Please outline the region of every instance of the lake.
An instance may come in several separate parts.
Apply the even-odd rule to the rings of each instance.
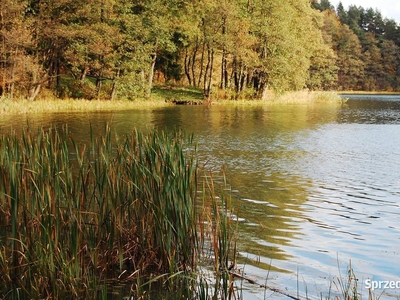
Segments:
[[[62,126],[67,124],[71,135],[80,143],[89,139],[89,124],[98,134],[102,133],[107,122],[119,136],[131,132],[134,127],[144,131],[154,127],[167,130],[181,128],[188,133],[193,133],[197,141],[201,163],[214,172],[216,180],[221,180],[221,169],[225,172],[238,221],[238,236],[239,265],[250,278],[286,292],[294,296],[300,295],[318,298],[329,293],[329,285],[339,277],[347,278],[347,272],[350,262],[358,279],[358,288],[366,297],[365,280],[386,281],[400,281],[400,96],[386,95],[342,95],[350,99],[345,104],[275,105],[261,107],[205,106],[179,106],[117,112],[35,114],[27,116],[0,116],[1,132],[7,132],[12,128],[19,130],[28,124],[32,127]],[[285,299],[281,294],[273,292],[243,281],[243,299]],[[384,290],[380,299],[393,299],[400,294],[400,287]],[[331,296],[338,290],[333,284]],[[379,296],[383,289],[374,292]]]

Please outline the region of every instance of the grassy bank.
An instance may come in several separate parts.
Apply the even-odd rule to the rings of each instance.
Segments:
[[[260,106],[269,105],[290,105],[294,104],[299,105],[309,104],[321,102],[334,103],[339,103],[343,101],[337,93],[333,92],[317,92],[301,91],[288,93],[281,95],[276,95],[270,92],[265,100],[253,99],[248,98],[232,100],[226,98],[226,95],[216,92],[211,102],[207,103],[203,100],[202,89],[187,87],[158,86],[153,89],[152,95],[150,99],[126,100],[97,100],[75,99],[59,99],[52,97],[43,97],[33,101],[22,99],[8,100],[10,99],[0,98],[0,115],[5,114],[21,114],[47,112],[111,111],[124,110],[153,107],[163,107],[175,104],[185,104],[230,105]]]
[[[67,136],[68,131],[55,130],[9,134],[0,137],[0,299],[93,299],[107,296],[107,280],[133,282],[129,293],[143,294],[146,281],[161,278],[165,282],[172,281],[186,287],[185,293],[197,294],[199,276],[197,272],[198,261],[209,248],[214,259],[210,267],[218,273],[227,269],[232,240],[226,204],[223,197],[217,196],[209,177],[201,175],[196,160],[196,148],[193,140],[179,132],[171,134],[153,131],[146,135],[135,132],[123,138],[112,137],[108,127],[103,136],[93,137],[90,143],[79,145]]]

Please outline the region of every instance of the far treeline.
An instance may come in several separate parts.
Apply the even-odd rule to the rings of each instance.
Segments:
[[[204,98],[210,98],[213,91],[230,98],[243,97],[263,98],[268,90],[282,92],[307,88],[311,90],[339,90],[400,91],[400,27],[394,20],[385,18],[375,9],[351,6],[346,10],[341,3],[336,9],[326,0],[150,0],[0,0],[0,97],[11,99],[21,98],[35,99],[38,95],[95,99],[134,99],[138,97],[149,97],[154,83],[167,83],[182,84],[200,88],[204,91]]]

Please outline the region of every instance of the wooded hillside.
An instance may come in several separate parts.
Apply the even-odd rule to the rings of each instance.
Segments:
[[[205,98],[211,97],[213,91],[231,98],[242,96],[263,98],[267,90],[272,89],[278,92],[308,88],[312,90],[339,90],[400,91],[400,26],[393,20],[384,18],[378,10],[353,6],[346,9],[340,3],[336,9],[329,1],[291,0],[279,1],[269,0],[84,0],[1,0],[0,5],[0,96],[8,98],[26,97],[33,100],[42,91],[50,92],[58,97],[73,97],[111,99],[116,97],[132,99],[149,96],[154,82],[183,84],[203,88]]]

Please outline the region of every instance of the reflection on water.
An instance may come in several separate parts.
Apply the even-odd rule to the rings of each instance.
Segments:
[[[376,280],[400,280],[400,271],[397,266],[400,258],[400,226],[398,222],[400,214],[400,100],[397,96],[369,97],[356,96],[350,99],[345,105],[319,104],[304,106],[283,106],[258,108],[210,107],[174,107],[117,112],[58,114],[41,114],[29,116],[0,116],[1,132],[8,131],[11,127],[19,129],[28,123],[35,127],[62,126],[67,123],[70,134],[81,143],[89,138],[89,123],[97,134],[103,133],[107,123],[111,124],[113,130],[120,135],[130,132],[134,127],[144,131],[154,127],[165,129],[183,128],[187,133],[194,133],[199,145],[200,160],[217,174],[224,167],[239,220],[239,257],[247,275],[263,283],[268,275],[268,284],[283,290],[304,294],[319,296],[321,292],[326,293],[333,276],[339,275],[338,263],[343,275],[350,260],[360,280],[370,278]],[[263,299],[264,291],[248,283],[244,283],[246,299]],[[381,299],[400,292],[389,290]]]

